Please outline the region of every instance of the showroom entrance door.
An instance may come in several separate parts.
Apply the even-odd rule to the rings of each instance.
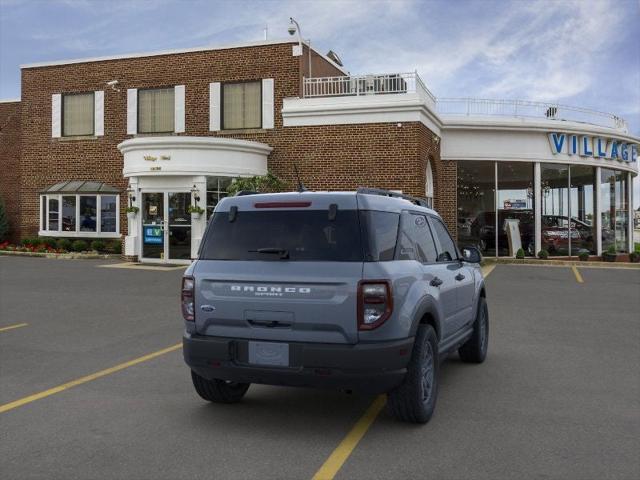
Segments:
[[[188,210],[192,195],[188,192],[143,192],[142,196],[141,249],[141,261],[145,262],[178,263],[189,263],[191,259],[191,216]]]

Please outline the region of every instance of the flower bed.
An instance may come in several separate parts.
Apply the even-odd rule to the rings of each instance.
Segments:
[[[7,241],[0,243],[0,252],[13,252],[27,254],[45,254],[56,255],[73,253],[78,254],[114,254],[119,255],[121,252],[121,243],[119,239],[108,242],[99,239],[89,240],[76,239],[72,241],[66,238],[57,239],[48,237],[38,237],[34,238],[26,238],[18,245],[12,244]]]

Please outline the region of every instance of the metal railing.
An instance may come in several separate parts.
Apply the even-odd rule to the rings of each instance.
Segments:
[[[307,98],[399,94],[417,93],[424,98],[431,108],[435,108],[437,113],[446,115],[485,116],[501,116],[544,119],[579,122],[621,130],[627,133],[628,125],[624,119],[615,115],[590,109],[570,106],[557,103],[520,100],[503,100],[468,98],[436,98],[425,85],[416,71],[407,73],[375,74],[363,75],[303,78],[303,97]]]
[[[407,73],[378,74],[349,76],[319,77],[305,78],[303,82],[303,98],[371,95],[390,94],[420,93],[425,95],[435,102],[435,98],[426,87],[416,72]]]
[[[503,116],[550,119],[550,120],[569,121],[585,123],[628,131],[628,124],[624,119],[612,114],[589,109],[564,105],[556,103],[537,102],[521,100],[502,100],[467,98],[438,98],[437,103],[437,113],[445,115],[486,116]]]

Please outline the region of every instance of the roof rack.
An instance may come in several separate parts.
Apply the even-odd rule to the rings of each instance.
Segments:
[[[420,206],[424,207],[431,208],[428,203],[426,199],[407,195],[401,193],[395,192],[389,190],[373,188],[361,187],[357,187],[357,194],[367,194],[384,196],[388,197],[397,198],[403,199]]]

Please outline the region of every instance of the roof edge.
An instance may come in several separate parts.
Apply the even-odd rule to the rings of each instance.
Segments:
[[[227,44],[216,46],[206,46],[178,49],[171,49],[147,52],[142,52],[73,59],[66,60],[50,61],[21,64],[20,69],[28,69],[75,64],[138,58],[189,53],[232,49],[263,46],[298,43],[297,39],[281,39],[279,40],[272,40],[249,42]],[[340,67],[314,48],[311,47],[312,50],[336,67],[346,73],[344,69]]]
[[[17,103],[21,101],[21,98],[9,98],[5,99],[0,99],[0,103]]]

